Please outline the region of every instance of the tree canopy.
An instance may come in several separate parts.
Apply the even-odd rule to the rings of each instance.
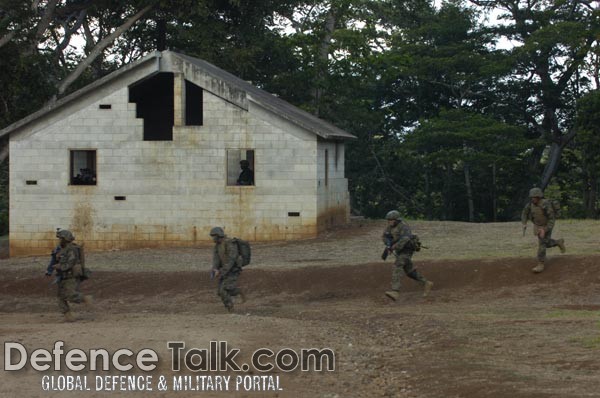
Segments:
[[[125,1],[51,0],[30,1],[0,0],[0,127],[4,127],[64,95],[156,49],[168,48],[207,60],[358,136],[357,141],[348,143],[346,162],[353,212],[377,218],[394,207],[411,217],[474,221],[515,220],[531,187],[536,185],[561,198],[566,217],[598,217],[599,157],[599,69],[600,5],[590,0],[448,0],[440,2],[425,0],[136,0]],[[0,161],[7,156],[5,141],[0,144]],[[6,194],[2,194],[0,210],[6,207]]]

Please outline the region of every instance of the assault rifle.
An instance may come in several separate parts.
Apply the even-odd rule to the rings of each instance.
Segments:
[[[395,254],[392,248],[393,244],[393,237],[391,233],[387,232],[385,232],[383,238],[384,238],[385,246],[386,246],[381,256],[382,260],[386,260],[390,253],[394,253]]]

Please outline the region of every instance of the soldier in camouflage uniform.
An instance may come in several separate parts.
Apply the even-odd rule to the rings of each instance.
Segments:
[[[90,304],[92,300],[91,296],[81,294],[79,290],[79,284],[83,271],[81,263],[79,246],[72,242],[76,239],[69,230],[59,230],[56,235],[60,241],[59,245],[61,249],[56,256],[58,261],[54,267],[57,273],[58,297],[58,301],[59,307],[68,323],[76,320],[70,309],[69,302]]]
[[[386,235],[391,235],[391,245],[390,249],[396,256],[395,265],[392,276],[392,290],[384,292],[391,300],[397,300],[399,296],[401,276],[403,272],[410,278],[420,282],[424,288],[423,296],[426,297],[433,286],[433,282],[427,280],[417,271],[412,262],[412,256],[414,252],[414,248],[411,242],[412,233],[409,226],[401,220],[400,213],[394,210],[387,213],[386,218],[388,225],[384,232],[383,236],[384,244],[387,244],[386,239]]]
[[[237,280],[242,270],[241,260],[237,244],[225,235],[223,229],[219,227],[215,227],[210,230],[210,235],[215,243],[213,254],[212,268],[212,272],[215,277],[219,277],[218,294],[229,312],[233,312],[233,302],[232,297],[239,296],[242,304],[246,298],[237,286]]]
[[[532,188],[529,193],[530,201],[525,207],[522,212],[521,219],[524,231],[526,229],[527,221],[531,220],[534,227],[534,235],[538,237],[538,249],[537,256],[538,264],[531,270],[535,273],[539,273],[543,271],[545,267],[546,253],[546,248],[558,246],[563,254],[566,251],[563,239],[555,240],[551,238],[553,228],[555,224],[555,213],[552,204],[544,198],[543,191],[539,188]]]

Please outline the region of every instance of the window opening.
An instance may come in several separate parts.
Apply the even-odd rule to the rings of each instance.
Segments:
[[[203,125],[203,89],[200,87],[186,80],[185,81],[185,124],[191,126],[195,125],[199,126]]]
[[[173,137],[174,113],[174,73],[159,73],[151,77],[140,82],[134,84],[129,87],[129,102],[136,102],[136,117],[144,119],[144,141],[172,141]]]
[[[70,185],[96,185],[96,150],[70,150]]]
[[[255,163],[254,150],[242,149],[231,149],[227,151],[227,186],[255,186],[254,173],[254,165]]]

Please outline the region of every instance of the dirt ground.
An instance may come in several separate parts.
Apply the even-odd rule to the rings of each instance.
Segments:
[[[93,306],[76,306],[79,322],[64,324],[56,307],[56,289],[43,274],[46,258],[0,259],[0,335],[3,342],[20,342],[30,353],[37,348],[52,350],[55,340],[65,341],[66,348],[105,349],[112,353],[120,348],[155,350],[160,358],[158,369],[150,373],[156,381],[160,376],[199,375],[188,370],[173,373],[167,341],[184,341],[187,347],[208,348],[211,341],[226,341],[230,347],[240,348],[239,362],[249,361],[250,354],[259,348],[280,349],[329,348],[335,352],[335,370],[330,372],[273,370],[264,374],[280,378],[278,391],[183,391],[121,392],[95,391],[93,378],[119,372],[37,372],[30,369],[0,373],[0,397],[111,396],[152,397],[191,396],[288,397],[526,397],[599,397],[600,349],[600,256],[550,253],[547,272],[532,275],[533,257],[478,260],[421,260],[415,254],[415,265],[436,284],[430,297],[422,298],[419,284],[404,278],[402,297],[398,302],[390,302],[382,293],[389,287],[392,265],[378,260],[381,248],[370,239],[381,233],[379,223],[338,230],[315,241],[254,245],[253,263],[245,269],[239,282],[247,296],[247,302],[236,306],[235,314],[227,314],[215,293],[215,283],[208,278],[209,248],[127,251],[89,254],[88,262],[95,274],[81,288],[95,297]],[[42,390],[43,375],[86,375],[92,385],[91,391],[68,393]],[[244,373],[199,372],[204,375],[260,375],[257,370]],[[127,375],[144,375],[138,368]]]

